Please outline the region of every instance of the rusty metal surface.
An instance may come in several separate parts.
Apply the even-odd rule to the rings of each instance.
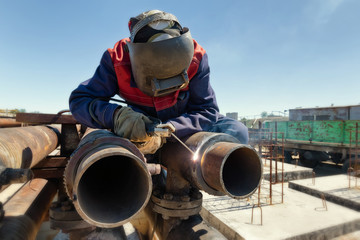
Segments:
[[[77,211],[82,218],[89,223],[96,226],[106,228],[111,228],[121,226],[127,222],[145,207],[150,198],[152,187],[151,177],[147,169],[145,158],[139,150],[129,140],[121,138],[106,130],[97,130],[86,134],[72,156],[66,168],[64,176],[65,183],[68,195],[72,200]]]
[[[251,146],[235,143],[228,143],[220,142],[215,144],[207,150],[202,158],[201,165],[202,174],[206,183],[211,187],[225,194],[234,198],[246,198],[254,193],[260,184],[262,177],[262,162],[256,151]]]
[[[277,137],[280,138],[282,133],[284,133],[285,139],[286,142],[295,143],[311,144],[315,146],[321,147],[325,147],[348,148],[350,143],[350,135],[355,139],[355,134],[356,124],[360,124],[360,120],[348,120],[346,121],[341,120],[337,121],[287,121],[269,122],[265,122],[263,132],[270,131],[270,132],[274,130],[277,124]]]
[[[0,128],[13,127],[19,127],[21,126],[21,122],[17,122],[15,119],[9,118],[0,118]]]
[[[56,193],[56,185],[44,179],[33,179],[33,180],[24,185],[4,206],[5,214],[0,226],[0,239],[35,239],[37,233],[44,218],[47,214],[50,204]]]
[[[19,122],[25,123],[42,124],[76,124],[78,123],[74,118],[72,115],[51,114],[30,113],[17,113],[16,116],[16,121]]]
[[[57,147],[58,143],[58,137],[56,133],[51,129],[45,126],[29,126],[31,127],[26,127],[6,128],[0,129],[0,163],[7,167],[16,168],[30,168],[46,157],[50,153]]]
[[[165,190],[175,193],[174,188],[179,188],[178,193],[182,192],[181,188],[190,188],[186,184],[186,180],[193,186],[201,190],[203,190],[213,195],[220,195],[229,194],[230,192],[222,188],[217,189],[206,182],[203,176],[203,171],[208,171],[202,168],[202,164],[206,159],[206,153],[213,145],[221,142],[226,146],[227,144],[231,145],[233,149],[227,149],[227,152],[223,152],[222,157],[217,157],[218,166],[223,166],[229,155],[233,159],[232,153],[233,154],[237,155],[244,165],[238,164],[233,160],[229,161],[230,165],[229,169],[233,168],[234,172],[230,172],[225,175],[221,174],[210,176],[218,179],[213,181],[221,182],[224,179],[232,178],[231,176],[243,173],[247,171],[252,174],[254,174],[254,178],[249,178],[247,179],[255,182],[236,182],[238,188],[247,188],[250,186],[255,188],[248,193],[252,193],[257,187],[261,180],[262,174],[262,164],[259,157],[254,149],[247,145],[248,151],[244,156],[239,156],[236,149],[242,146],[238,141],[238,140],[227,134],[219,133],[200,132],[193,135],[185,141],[186,145],[195,152],[195,156],[191,155],[180,143],[169,143],[164,146],[161,151],[161,163],[168,168],[168,176],[172,176],[173,172],[175,172],[176,181],[169,181],[171,185]],[[250,153],[251,157],[255,164],[250,164],[246,158]],[[242,195],[237,196],[234,194],[230,194],[231,197],[245,197]],[[230,144],[236,144],[237,147]]]
[[[83,137],[80,142],[77,149],[74,151],[72,156],[66,167],[66,170],[64,174],[64,178],[67,192],[70,198],[72,198],[73,190],[73,186],[75,179],[77,169],[79,164],[85,156],[96,149],[96,147],[100,146],[104,143],[114,143],[111,145],[121,146],[133,153],[138,157],[144,162],[146,161],[143,155],[134,144],[132,144],[129,140],[121,138],[105,130],[88,129]]]
[[[31,168],[33,169],[52,168],[65,168],[69,160],[69,158],[64,156],[47,156],[47,157],[40,161],[35,165]]]
[[[220,141],[227,142],[238,142],[238,140],[231,136],[226,134],[204,132],[200,132],[193,135],[186,140],[185,143],[196,155],[192,154],[178,142],[170,142],[164,145],[161,150],[160,163],[168,168],[168,176],[172,177],[173,176],[177,178],[173,181],[170,179],[167,180],[167,190],[176,194],[182,192],[181,188],[189,188],[189,184],[197,188],[205,191],[213,195],[222,195],[224,194],[207,185],[202,176],[201,169],[201,157],[208,147],[215,143]],[[179,190],[175,190],[175,188],[179,188]]]
[[[67,162],[68,163],[69,159],[68,157],[60,156],[48,156],[42,160],[30,169],[33,173],[35,178],[56,179],[62,179]]]
[[[178,196],[167,193],[163,194],[155,191],[151,197],[151,202],[150,202],[152,210],[157,213],[161,214],[163,219],[168,219],[171,217],[178,217],[183,220],[189,218],[189,216],[195,215],[199,213],[202,207],[202,195],[199,191],[198,194],[186,195]]]
[[[204,190],[215,195],[227,194],[233,197],[242,197],[255,191],[261,179],[262,173],[262,166],[257,154],[252,148],[242,145],[234,138],[227,134],[215,133],[196,133],[184,142],[196,155],[179,143],[170,143],[165,144],[159,155],[161,164],[167,169],[166,185],[154,185],[157,187],[152,195],[150,204],[148,204],[152,190],[152,182],[142,153],[129,141],[104,130],[92,130],[87,132],[72,155],[64,173],[64,179],[68,195],[79,215],[90,224],[102,228],[112,228],[117,227],[131,220],[144,209],[151,225],[150,238],[157,235],[161,239],[173,239],[190,236],[197,236],[200,232],[202,238],[196,239],[211,239],[211,235],[217,237],[213,239],[225,239],[214,230],[203,222],[199,214],[202,204],[202,196],[198,189]],[[222,186],[217,189],[211,181],[207,182],[203,175],[209,178],[214,178]],[[212,166],[215,162],[219,164],[218,173],[213,172]],[[203,173],[204,168],[209,168],[208,173]],[[222,151],[217,148],[219,145]]]
[[[66,168],[45,168],[43,169],[31,169],[33,173],[34,177],[38,178],[51,179],[62,179],[62,178],[64,174],[64,169]]]

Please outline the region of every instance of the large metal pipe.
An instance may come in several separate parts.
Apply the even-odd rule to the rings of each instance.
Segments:
[[[11,118],[0,118],[0,128],[15,127],[20,127],[21,125],[21,123],[16,121],[15,119]]]
[[[51,203],[57,191],[56,184],[55,184],[44,179],[34,179],[28,182],[7,201],[4,204],[5,215],[0,224],[0,239],[5,240],[24,240],[22,239],[34,240],[48,212]]]
[[[181,174],[184,180],[183,183],[178,176],[177,181],[173,181],[167,185],[166,191],[177,194],[182,191],[181,188],[187,188],[186,181],[197,188],[205,191],[213,195],[228,195],[234,198],[245,198],[253,194],[256,190],[261,182],[263,169],[262,162],[258,154],[251,146],[240,144],[237,139],[229,135],[221,133],[200,132],[193,135],[185,141],[186,145],[195,152],[195,155],[191,154],[185,147],[178,143],[169,143],[164,146],[161,153],[161,163],[167,167],[170,177],[174,172]]]
[[[0,129],[0,163],[9,168],[31,168],[44,158],[50,153],[55,150],[58,145],[58,137],[54,130],[48,127],[44,126],[31,126],[27,127],[4,128]]]
[[[147,168],[145,159],[142,153],[127,139],[121,138],[106,130],[96,130],[86,134],[84,138],[80,141],[79,146],[74,152],[65,171],[65,182],[67,191],[69,196],[72,200],[77,211],[84,220],[93,225],[104,228],[112,228],[120,226],[126,223],[143,209],[149,200],[152,190],[152,184],[151,177]]]
[[[254,191],[258,187],[261,177],[261,162],[259,157],[253,149],[245,145],[234,143],[228,143],[220,142],[215,144],[206,151],[201,162],[201,167],[202,175],[206,183],[211,187],[216,190],[232,197],[246,197]]]

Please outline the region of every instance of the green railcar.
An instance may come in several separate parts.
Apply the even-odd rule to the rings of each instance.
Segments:
[[[272,132],[272,138],[284,143],[285,156],[288,161],[291,160],[291,155],[298,154],[301,162],[306,166],[313,167],[320,161],[331,160],[336,163],[343,163],[345,168],[347,170],[350,159],[357,159],[360,161],[359,151],[360,145],[360,136],[359,132],[360,124],[360,120],[319,120],[317,121],[268,121],[263,123],[262,128],[262,132]]]

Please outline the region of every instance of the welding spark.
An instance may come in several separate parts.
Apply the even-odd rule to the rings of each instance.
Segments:
[[[193,155],[192,161],[193,160],[195,162],[198,160],[199,156],[199,151],[198,150],[200,149],[197,149]]]

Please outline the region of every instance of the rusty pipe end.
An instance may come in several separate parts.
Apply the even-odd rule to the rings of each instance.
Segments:
[[[112,228],[120,226],[126,223],[144,208],[149,200],[152,190],[151,177],[144,162],[128,150],[118,146],[114,146],[102,149],[94,153],[87,155],[81,162],[77,170],[74,180],[73,196],[71,196],[75,207],[81,217],[90,224],[100,227],[107,228]]]
[[[201,170],[204,181],[212,188],[222,193],[230,196],[234,198],[246,198],[253,194],[256,190],[261,182],[263,171],[262,161],[256,151],[251,146],[235,143],[220,142],[216,143],[205,152],[201,160]]]

